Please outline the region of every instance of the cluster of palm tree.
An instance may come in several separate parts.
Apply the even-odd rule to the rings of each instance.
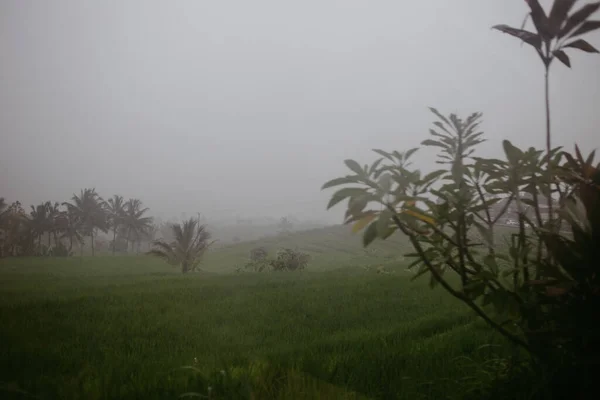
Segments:
[[[4,198],[0,198],[0,255],[38,255],[56,252],[71,254],[73,247],[77,242],[81,249],[85,241],[89,238],[92,255],[95,255],[95,240],[100,232],[107,233],[112,232],[111,248],[114,255],[119,243],[124,243],[124,251],[134,250],[136,242],[139,248],[142,241],[152,241],[157,229],[153,224],[152,217],[147,216],[148,208],[144,207],[142,201],[138,199],[125,200],[122,196],[116,195],[106,201],[93,189],[82,189],[79,195],[74,193],[70,201],[61,203],[48,201],[32,207],[28,214],[18,201],[8,205]]]

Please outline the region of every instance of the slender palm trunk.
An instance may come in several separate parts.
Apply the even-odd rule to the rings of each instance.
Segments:
[[[548,184],[549,194],[547,199],[548,209],[548,222],[552,228],[553,217],[552,190],[553,175],[551,161],[550,156],[552,148],[551,145],[551,132],[550,109],[549,81],[549,65],[546,65],[545,72],[545,98],[546,120],[546,149],[548,161],[547,173],[548,175]]]
[[[91,244],[92,256],[96,255],[95,254],[94,239],[94,232],[92,228],[90,236],[91,240]]]
[[[113,235],[112,252],[113,257],[115,254],[116,244],[116,240],[117,226],[114,227]]]

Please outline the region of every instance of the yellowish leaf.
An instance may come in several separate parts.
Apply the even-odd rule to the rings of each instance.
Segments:
[[[435,220],[432,218],[417,212],[410,210],[403,210],[402,212],[406,214],[410,215],[422,221],[433,225],[435,224]]]
[[[353,225],[352,230],[353,233],[356,233],[360,231],[364,228],[372,221],[376,218],[376,214],[374,213],[370,213],[365,216],[361,219],[359,220]]]

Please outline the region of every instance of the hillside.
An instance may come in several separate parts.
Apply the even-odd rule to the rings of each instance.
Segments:
[[[281,248],[288,248],[297,249],[311,255],[311,262],[307,268],[312,271],[324,271],[347,266],[386,265],[399,265],[403,259],[402,255],[410,250],[408,243],[402,235],[395,235],[385,241],[377,241],[365,249],[362,244],[362,234],[353,234],[348,226],[332,226],[284,235],[272,236],[252,241],[218,247],[206,255],[202,269],[211,272],[228,273],[245,264],[248,260],[251,249],[261,246],[265,247],[271,254]]]

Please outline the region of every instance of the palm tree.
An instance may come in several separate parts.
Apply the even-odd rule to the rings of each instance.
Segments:
[[[8,205],[3,197],[0,197],[0,222],[1,222],[3,217],[6,215],[7,211]]]
[[[7,233],[5,228],[6,228],[7,219],[8,213],[8,205],[3,197],[0,197],[0,257],[3,257],[4,253],[4,246],[6,238]]]
[[[65,203],[70,212],[74,215],[79,222],[81,230],[83,236],[89,236],[91,240],[92,255],[95,255],[94,240],[94,235],[97,230],[104,232],[108,232],[108,225],[105,211],[103,206],[103,202],[101,198],[94,189],[87,189],[82,189],[79,196],[73,194],[72,203]]]
[[[115,195],[104,204],[108,213],[108,217],[110,226],[113,230],[112,253],[115,254],[117,232],[122,225],[124,221],[125,215],[125,204],[123,197],[119,195]]]
[[[52,235],[54,242],[54,246],[58,246],[58,233],[61,228],[62,217],[59,203],[57,201],[53,204],[47,201],[48,218],[47,222],[48,242],[48,247],[50,247],[50,240]]]
[[[182,273],[186,273],[190,271],[194,271],[200,263],[202,257],[206,251],[213,242],[209,242],[211,235],[207,230],[205,225],[200,224],[198,219],[191,218],[180,224],[172,224],[171,227],[175,240],[169,243],[162,240],[158,240],[153,243],[154,248],[146,254],[159,257],[165,260],[170,264],[176,266],[180,266]]]
[[[145,232],[151,225],[153,221],[152,217],[145,217],[144,215],[149,209],[144,207],[140,199],[129,199],[124,207],[125,212],[123,220],[123,225],[125,229],[126,233],[127,246],[129,249],[129,242],[131,241],[133,251],[133,243],[132,238],[139,242]]]
[[[69,240],[69,244],[68,253],[70,254],[72,250],[74,241],[76,241],[79,245],[83,245],[83,237],[81,233],[81,224],[77,214],[73,210],[69,208],[66,212],[63,212],[64,224],[62,224],[61,231],[62,232],[61,239],[66,238]]]
[[[4,206],[0,208],[0,217],[2,221],[2,228],[4,232],[4,236],[2,250],[0,255],[5,256],[5,248],[7,254],[15,256],[27,248],[31,246],[32,235],[31,237],[30,221],[19,201],[17,201],[12,203],[9,207]]]
[[[49,206],[50,202],[46,202],[40,204],[36,206],[31,205],[30,220],[31,227],[34,238],[37,238],[39,251],[43,250],[42,249],[42,238],[44,233],[48,231],[49,227]],[[50,243],[48,243],[49,248]]]

